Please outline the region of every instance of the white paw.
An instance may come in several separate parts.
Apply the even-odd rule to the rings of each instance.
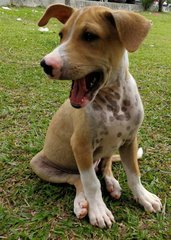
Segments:
[[[88,211],[88,203],[83,192],[82,192],[77,195],[76,196],[74,202],[74,212],[78,219],[82,219],[83,218],[87,215]]]
[[[113,177],[109,176],[105,176],[105,178],[106,186],[107,190],[113,198],[118,199],[120,198],[121,194],[121,190],[122,190],[118,181]]]
[[[141,185],[140,186],[134,195],[135,200],[141,204],[145,209],[146,211],[151,212],[156,212],[161,211],[162,207],[162,205],[160,199],[155,195],[148,191]]]
[[[102,201],[97,201],[93,203],[94,204],[89,203],[89,215],[90,223],[95,226],[102,228],[109,227],[109,228],[111,227],[113,222],[114,222],[114,218],[110,210],[109,211],[102,199]]]

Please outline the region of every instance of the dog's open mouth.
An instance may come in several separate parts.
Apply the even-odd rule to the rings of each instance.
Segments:
[[[86,106],[93,98],[94,94],[96,91],[100,86],[103,79],[103,72],[101,71],[95,71],[90,73],[84,77],[77,80],[73,80],[70,94],[70,101],[72,106],[76,108],[80,108]]]

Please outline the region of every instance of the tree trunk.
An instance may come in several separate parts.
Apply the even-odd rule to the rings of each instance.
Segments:
[[[65,0],[65,5],[70,5],[70,0]]]
[[[158,4],[159,8],[158,7],[158,12],[162,12],[163,10],[163,3],[164,1],[163,0],[159,0]]]

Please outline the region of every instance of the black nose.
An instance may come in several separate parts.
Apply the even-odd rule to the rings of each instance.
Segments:
[[[41,67],[43,67],[44,71],[47,75],[49,75],[53,77],[53,76],[52,72],[53,68],[52,66],[46,64],[46,63],[44,59],[40,62]]]

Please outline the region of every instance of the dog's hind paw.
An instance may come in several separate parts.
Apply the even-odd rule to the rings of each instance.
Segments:
[[[74,202],[74,212],[77,218],[80,219],[84,218],[87,215],[88,211],[88,203],[83,192],[82,192],[77,195],[76,196]]]
[[[109,193],[110,193],[111,197],[116,198],[114,199],[119,199],[121,195],[121,190],[122,190],[118,181],[112,176],[105,176],[106,188]]]

